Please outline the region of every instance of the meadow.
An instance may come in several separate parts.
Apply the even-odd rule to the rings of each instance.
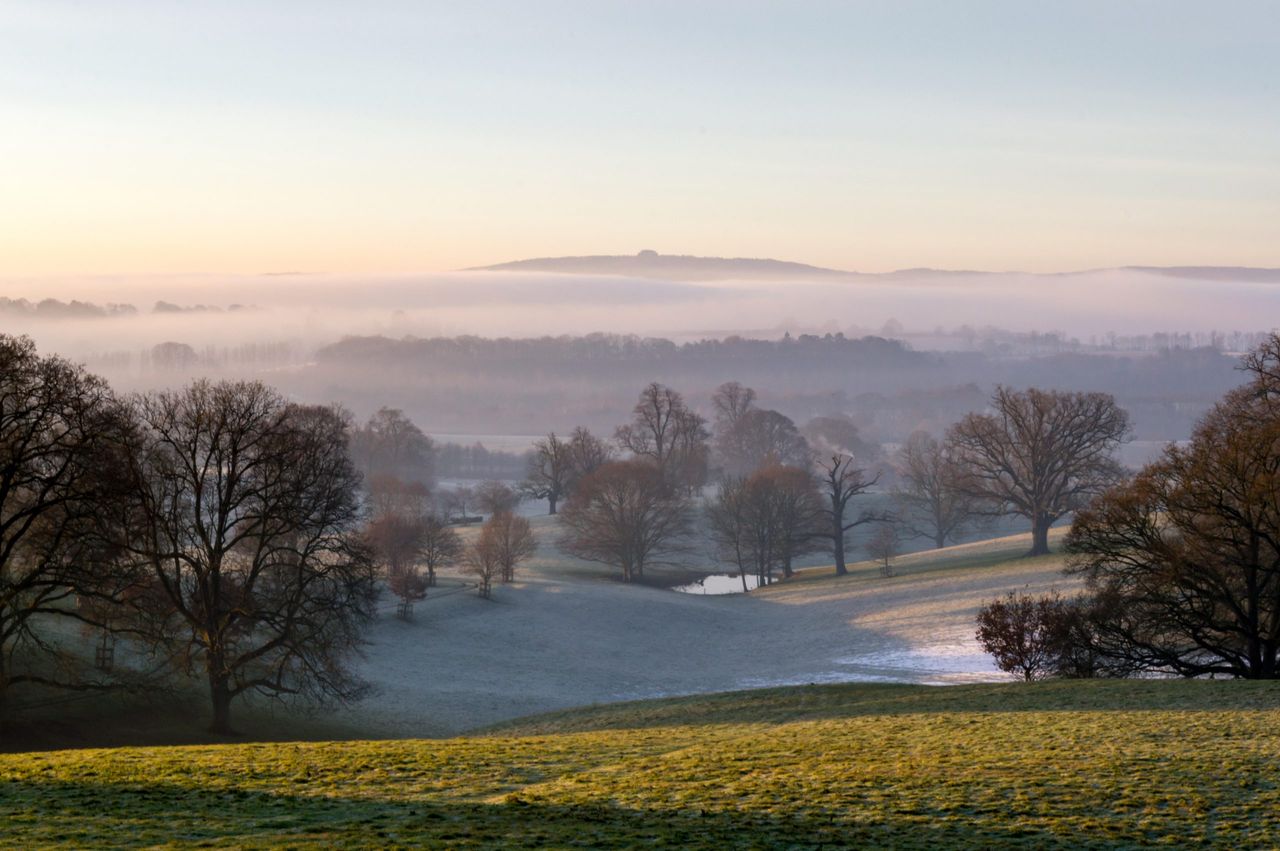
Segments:
[[[952,686],[853,684],[771,689],[595,707],[518,721],[475,735],[444,740],[361,741],[64,751],[0,756],[0,843],[8,847],[364,847],[421,844],[437,847],[680,847],[684,848],[1003,847],[1266,846],[1280,829],[1280,684],[1233,681],[1063,681]]]

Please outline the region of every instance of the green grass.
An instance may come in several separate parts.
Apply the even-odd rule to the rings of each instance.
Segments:
[[[1273,846],[1280,835],[1280,683],[1148,681],[949,686],[850,685],[779,689],[607,706],[527,719],[476,736],[451,740],[238,745],[69,751],[0,756],[0,845],[7,847],[187,846],[303,847],[425,844],[440,847],[647,847],[715,848],[883,846],[928,848],[993,847]]]

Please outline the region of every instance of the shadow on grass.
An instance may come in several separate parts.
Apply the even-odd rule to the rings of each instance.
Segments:
[[[1083,847],[1080,836],[1061,836],[1041,829],[986,822],[988,816],[918,811],[861,813],[855,822],[849,814],[817,813],[797,818],[751,812],[641,811],[603,803],[567,806],[525,801],[513,794],[498,802],[447,802],[260,793],[230,788],[209,789],[158,784],[48,781],[30,782],[0,782],[0,841],[7,847],[137,847],[161,844],[188,847],[365,847],[402,846],[508,848],[561,847],[792,848],[893,847],[900,848]]]
[[[1033,712],[1280,710],[1280,681],[1164,680],[1062,680],[1045,682],[931,686],[856,683],[775,688],[616,704],[530,717],[491,727],[479,732],[502,735],[513,735],[673,726],[758,723],[769,724],[887,715],[966,712],[979,713]]]

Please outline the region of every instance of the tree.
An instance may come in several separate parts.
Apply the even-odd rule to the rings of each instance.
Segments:
[[[863,469],[856,466],[853,456],[835,453],[819,462],[819,485],[826,501],[827,536],[831,540],[837,576],[848,574],[846,562],[846,535],[851,530],[871,522],[885,522],[889,517],[885,512],[862,511],[854,519],[848,519],[849,504],[856,496],[867,493],[879,481],[879,475],[870,475]]]
[[[561,515],[562,533],[560,544],[565,551],[579,558],[620,568],[624,583],[642,577],[646,567],[668,562],[687,551],[687,540],[691,530],[691,511],[688,499],[671,488],[655,465],[635,460],[608,463],[580,481]]]
[[[491,516],[503,513],[513,512],[520,503],[520,495],[508,485],[498,481],[490,480],[481,483],[475,489],[474,498],[476,504],[482,512]]]
[[[730,381],[721,385],[712,396],[712,403],[715,413],[714,430],[714,454],[718,465],[729,475],[741,475],[744,471],[738,468],[736,460],[744,454],[739,442],[741,435],[737,428],[737,424],[745,414],[754,409],[756,394],[754,390],[735,381]]]
[[[569,441],[570,469],[570,479],[565,494],[569,494],[579,481],[614,459],[615,451],[607,442],[592,434],[587,428],[579,426],[574,429]]]
[[[846,454],[862,459],[863,463],[878,460],[883,452],[878,444],[863,439],[858,426],[849,416],[841,414],[815,417],[806,423],[800,432],[813,450],[828,454]]]
[[[632,423],[618,427],[614,437],[620,447],[637,458],[648,460],[660,471],[664,480],[673,486],[691,490],[705,482],[707,457],[705,420],[686,406],[680,393],[654,381],[645,388],[633,410]]]
[[[806,468],[810,462],[809,446],[790,419],[775,410],[752,408],[737,418],[727,431],[719,435],[717,444],[720,448],[720,463],[725,472],[731,475],[748,475],[771,464]]]
[[[507,583],[513,581],[516,567],[533,556],[538,548],[528,519],[506,512],[501,512],[492,516],[481,529],[481,537],[490,536],[493,540],[493,546],[498,558],[501,581]]]
[[[1102,611],[1093,621],[1097,648],[1107,660],[1119,660],[1137,670],[1170,672],[1186,676],[1217,674],[1247,678],[1280,678],[1280,441],[1280,337],[1274,337],[1244,360],[1251,381],[1228,395],[1201,420],[1187,445],[1170,445],[1159,460],[1145,467],[1132,481],[1114,487],[1075,517],[1067,542],[1072,570],[1084,575]]]
[[[35,661],[53,662],[59,654],[39,633],[39,625],[56,616],[103,624],[90,607],[73,605],[78,598],[112,604],[136,581],[136,575],[118,569],[114,541],[113,514],[128,481],[127,447],[131,420],[104,382],[60,358],[39,356],[31,340],[0,335],[0,708],[10,687],[29,684],[83,688],[87,683],[74,671],[66,677]]]
[[[892,560],[897,556],[900,543],[900,537],[896,524],[892,522],[883,522],[877,528],[870,538],[867,544],[867,549],[872,558],[881,563],[881,574],[888,577],[893,575]]]
[[[357,466],[366,476],[389,475],[408,481],[418,482],[430,488],[434,481],[435,443],[425,434],[399,409],[383,407],[371,416],[364,426],[351,429],[350,452]]]
[[[766,494],[776,529],[775,552],[777,564],[787,578],[793,576],[793,564],[795,559],[817,550],[827,536],[828,521],[823,498],[812,475],[803,467],[774,464],[757,471],[750,479]]]
[[[1018,392],[1000,386],[991,399],[994,414],[970,414],[950,429],[947,438],[956,459],[963,467],[965,486],[970,496],[997,506],[999,510],[1024,516],[1031,522],[1033,543],[1029,556],[1048,554],[1048,531],[1054,522],[1081,507],[1123,475],[1112,454],[1129,433],[1129,417],[1108,394],[1030,390]]]
[[[386,511],[374,517],[366,529],[366,535],[375,559],[385,569],[389,590],[400,600],[399,615],[408,620],[414,603],[426,597],[428,582],[419,572],[417,563],[424,536],[424,518],[393,511]]]
[[[930,538],[937,549],[946,547],[973,519],[978,510],[970,488],[966,487],[963,468],[952,456],[951,446],[937,440],[926,432],[913,432],[899,451],[896,466],[902,484],[895,490],[895,496],[903,509],[904,524],[912,534]]]
[[[462,556],[462,561],[465,572],[476,578],[479,596],[486,599],[491,597],[493,580],[501,574],[501,561],[496,542],[493,537],[484,535],[483,532],[465,547]]]
[[[721,560],[734,565],[741,579],[744,593],[748,591],[747,575],[759,571],[761,554],[768,551],[767,536],[771,530],[759,523],[755,515],[755,506],[748,493],[746,477],[726,476],[720,481],[715,498],[708,503],[705,509],[711,536]]]
[[[428,586],[435,586],[437,571],[458,561],[463,553],[463,546],[460,536],[444,519],[434,515],[429,515],[423,519],[418,557],[427,571],[426,581]]]
[[[348,699],[363,692],[347,663],[372,615],[376,594],[373,556],[357,529],[359,476],[347,455],[346,422],[336,409],[291,404],[261,383],[199,381],[180,391],[155,393],[138,399],[137,414],[141,427],[136,446],[126,546],[136,561],[152,573],[162,592],[162,605],[143,612],[155,638],[187,672],[202,671],[208,682],[213,710],[212,732],[229,733],[232,700],[250,690],[277,696]]]
[[[984,605],[977,616],[977,639],[985,651],[994,657],[997,667],[1004,672],[1017,674],[1028,682],[1064,673],[1064,660],[1071,657],[1072,633],[1076,614],[1072,603],[1062,598],[1057,592],[1039,597],[1011,592],[1007,596]]]
[[[552,431],[546,438],[535,442],[533,452],[530,456],[526,476],[520,487],[521,493],[533,499],[547,499],[549,508],[548,513],[554,516],[557,512],[558,503],[568,491],[574,475],[574,461],[571,443],[559,440]]]
[[[468,517],[468,506],[474,506],[476,497],[474,490],[466,486],[460,486],[441,494],[440,503],[446,519],[461,520],[465,521]]]

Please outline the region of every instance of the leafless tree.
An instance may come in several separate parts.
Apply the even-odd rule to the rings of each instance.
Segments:
[[[569,441],[569,447],[571,474],[570,482],[566,494],[572,490],[576,483],[615,458],[614,449],[604,440],[594,435],[586,428],[580,426],[574,429]]]
[[[434,442],[425,434],[399,409],[382,407],[363,426],[351,428],[350,449],[353,460],[365,476],[389,475],[407,481],[418,482],[429,488],[434,483]]]
[[[425,517],[392,511],[384,511],[373,518],[365,529],[368,542],[376,560],[384,569],[389,589],[400,600],[399,615],[407,620],[411,612],[413,603],[426,597],[428,580],[419,573],[418,560],[424,537]]]
[[[580,482],[561,515],[563,531],[560,542],[565,551],[580,558],[619,568],[626,583],[642,577],[646,567],[671,561],[687,551],[692,518],[688,499],[668,484],[654,464],[631,460],[606,464]]]
[[[1027,517],[1031,522],[1033,542],[1029,555],[1048,554],[1048,532],[1054,522],[1079,508],[1122,477],[1122,471],[1112,454],[1129,433],[1129,417],[1108,394],[1028,390],[1020,393],[1001,386],[992,397],[993,413],[970,414],[950,429],[947,440],[964,471],[963,481],[971,496],[997,506],[999,510]]]
[[[893,575],[892,561],[898,554],[900,543],[900,538],[896,523],[889,521],[880,523],[867,542],[867,549],[870,556],[881,564],[881,574],[887,577]]]
[[[818,462],[819,486],[827,503],[826,512],[828,527],[828,537],[831,542],[837,576],[848,574],[846,559],[846,534],[853,529],[869,523],[886,522],[890,519],[887,512],[864,510],[850,520],[849,515],[850,502],[856,497],[866,493],[878,483],[879,474],[872,475],[856,465],[853,456],[835,453]]]
[[[484,513],[491,516],[503,513],[513,512],[519,504],[520,496],[517,492],[503,482],[492,480],[480,483],[475,489],[474,497],[476,505]]]
[[[746,573],[754,573],[760,585],[772,583],[774,568],[781,568],[785,577],[792,575],[793,558],[812,550],[816,541],[825,536],[826,522],[823,502],[811,475],[804,469],[776,465],[756,472],[749,477],[729,476],[720,483],[716,497],[707,506],[706,512],[712,537],[723,559],[735,565],[743,578],[743,590],[747,590]]]
[[[437,571],[444,567],[457,563],[462,554],[463,546],[460,536],[444,519],[435,515],[428,515],[423,521],[418,557],[427,571],[427,586],[435,586]]]
[[[521,493],[533,499],[547,499],[550,515],[556,515],[559,501],[567,494],[574,476],[573,445],[569,442],[560,440],[552,431],[548,436],[535,442],[529,461],[526,477],[520,487]]]
[[[882,452],[880,446],[862,437],[858,426],[850,416],[841,414],[814,417],[805,424],[800,432],[813,450],[824,455],[835,454],[846,454],[858,458],[862,464],[874,463],[881,458]]]
[[[40,357],[30,339],[0,336],[0,710],[11,687],[30,684],[79,688],[91,685],[75,670],[58,670],[67,659],[41,635],[40,625],[53,617],[76,618],[95,624],[103,621],[94,614],[104,606],[75,605],[77,598],[110,606],[135,582],[135,574],[119,569],[114,544],[113,509],[124,493],[128,478],[127,446],[131,425],[127,411],[119,404],[103,381],[56,357]]]
[[[730,430],[740,417],[752,409],[756,398],[756,391],[734,380],[720,385],[712,397],[712,401],[718,433],[723,425],[725,431]]]
[[[728,475],[749,475],[765,467],[777,465],[807,468],[810,462],[810,452],[808,444],[788,417],[774,410],[752,408],[743,413],[723,432],[718,434],[719,464]]]
[[[750,479],[763,494],[773,516],[776,529],[775,546],[776,562],[786,578],[793,576],[793,563],[796,558],[817,551],[828,536],[828,520],[823,497],[812,474],[805,467],[774,464],[757,471]]]
[[[502,564],[497,542],[492,535],[486,536],[483,532],[465,546],[462,556],[462,562],[465,572],[476,578],[478,593],[483,598],[491,598],[493,580],[501,576]]]
[[[1274,337],[1245,359],[1251,381],[1230,393],[1204,417],[1185,446],[1173,445],[1129,482],[1116,486],[1076,515],[1067,542],[1072,569],[1084,575],[1096,596],[1095,647],[1110,661],[1119,660],[1138,670],[1170,672],[1186,676],[1217,674],[1246,678],[1280,678],[1280,337]]]
[[[372,615],[376,593],[373,555],[357,529],[359,476],[348,457],[345,419],[334,409],[293,405],[262,384],[198,382],[181,391],[156,393],[139,399],[136,407],[141,429],[137,444],[127,548],[153,574],[163,592],[163,606],[146,612],[156,640],[171,649],[174,659],[188,672],[202,671],[208,682],[213,710],[212,731],[229,732],[232,700],[248,692],[319,699],[356,697],[363,689],[346,664]]]
[[[679,392],[655,382],[645,388],[633,410],[633,421],[616,429],[615,438],[620,447],[637,458],[650,461],[660,471],[666,483],[691,491],[705,482],[708,457],[707,440],[709,436],[703,418],[688,408]]]
[[[528,519],[506,512],[501,512],[492,516],[481,529],[481,537],[490,536],[493,540],[493,544],[499,560],[501,581],[507,583],[513,581],[516,567],[536,554],[537,544]]]
[[[926,432],[919,431],[911,434],[898,453],[896,463],[900,484],[895,490],[895,496],[902,508],[903,524],[911,534],[931,538],[936,548],[943,548],[973,521],[978,511],[971,490],[964,481],[964,468],[953,459],[950,445],[937,440]]]

